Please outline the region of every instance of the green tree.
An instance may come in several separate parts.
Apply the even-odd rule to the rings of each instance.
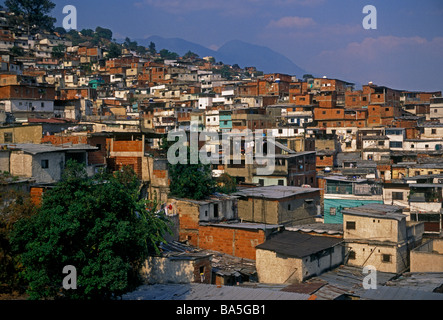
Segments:
[[[96,27],[95,31],[99,37],[110,41],[112,40],[112,36],[113,34],[111,30],[106,28],[104,28],[97,26],[99,27]]]
[[[138,45],[136,49],[136,53],[141,54],[139,55],[144,55],[148,52],[147,51],[146,47],[139,45]]]
[[[77,30],[71,29],[70,31],[66,33],[66,37],[71,40],[73,45],[75,46],[84,41],[82,37]]]
[[[217,186],[217,190],[222,193],[229,194],[237,191],[237,187],[236,180],[235,178],[226,173],[222,173],[216,180]]]
[[[95,33],[92,29],[82,29],[80,32],[83,36],[88,37],[93,37]]]
[[[18,20],[18,16],[23,16],[25,26],[29,33],[36,32],[44,30],[52,31],[54,28],[54,24],[56,21],[56,19],[48,15],[55,6],[54,2],[47,0],[6,0],[5,4],[9,11],[15,14]]]
[[[68,32],[64,29],[66,28],[60,27],[56,27],[54,30],[54,32],[56,32],[61,36],[65,35]]]
[[[13,46],[10,51],[11,53],[12,54],[16,56],[22,56],[24,55],[24,51],[21,47],[15,46]]]
[[[19,221],[14,229],[12,241],[25,268],[24,276],[29,283],[28,293],[31,299],[62,298],[69,299],[112,299],[132,290],[139,284],[139,272],[148,255],[157,251],[157,246],[168,229],[167,220],[163,213],[157,210],[158,204],[139,199],[139,182],[132,169],[127,168],[115,173],[101,173],[93,179],[88,178],[84,166],[73,161],[68,161],[62,179],[55,187],[44,194],[40,211],[29,220]],[[77,273],[77,289],[66,290],[61,288],[65,275],[62,268],[67,265],[75,266]]]
[[[199,58],[198,54],[195,53],[189,50],[183,57],[185,59],[189,59],[193,60]]]
[[[52,50],[52,56],[57,59],[60,59],[64,57],[65,53],[65,46],[63,44],[59,44],[59,45],[53,47]]]
[[[179,163],[169,165],[170,185],[170,195],[181,198],[187,198],[197,200],[205,199],[215,191],[215,182],[212,176],[211,166],[208,164],[202,164],[199,159],[197,164],[192,164],[190,160],[191,158],[190,148],[188,146],[187,151],[187,160],[186,164]]]
[[[22,271],[23,273],[23,268],[19,261],[19,260],[13,249],[10,238],[15,225],[20,220],[26,220],[35,215],[37,211],[28,194],[20,191],[12,190],[3,190],[0,194],[0,281],[0,287],[4,293],[12,293],[13,291],[24,292],[27,284],[25,280],[19,276]]]
[[[151,41],[148,48],[150,53],[150,54],[154,55],[152,54],[156,54],[156,48],[155,43]]]
[[[112,58],[116,58],[120,56],[122,51],[120,45],[119,45],[115,43],[110,43],[109,47],[108,48],[108,53],[107,58],[112,59]]]
[[[163,49],[159,51],[161,58],[170,60],[174,60],[178,58],[179,56],[178,54],[174,52],[170,52],[170,51],[166,49]]]
[[[124,42],[123,45],[125,48],[130,50],[135,51],[137,50],[138,44],[136,41],[131,41],[129,37],[126,37]]]

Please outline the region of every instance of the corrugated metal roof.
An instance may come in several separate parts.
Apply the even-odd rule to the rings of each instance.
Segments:
[[[344,241],[340,238],[310,235],[297,232],[284,231],[270,237],[267,241],[257,246],[256,249],[268,250],[294,257],[300,258],[314,254],[335,246]]]
[[[327,233],[325,234],[336,235],[343,234],[343,224],[321,223],[315,223],[311,224],[297,225],[295,226],[285,227],[285,230],[290,231],[312,232],[313,232],[321,234]]]
[[[420,290],[413,288],[391,287],[387,286],[382,286],[375,289],[361,290],[358,294],[361,299],[370,300],[443,300],[443,293],[438,293],[428,292]]]
[[[382,218],[391,219],[395,219],[399,221],[406,218],[405,214],[401,213],[402,207],[400,206],[371,203],[358,207],[346,208],[342,209],[342,214],[346,214],[362,216]]]
[[[122,296],[122,300],[308,300],[312,295],[289,292],[286,292],[260,288],[247,288],[236,286],[222,286],[194,283],[189,284],[167,284],[145,285],[141,286],[136,290]]]
[[[327,283],[314,293],[317,297],[318,300],[333,300],[338,298],[343,295],[348,295],[355,296],[359,291],[363,289],[363,281],[366,274],[363,274],[363,268],[343,265],[341,266],[311,279],[307,280],[308,283],[311,282],[323,281]],[[395,273],[388,273],[377,271],[377,286],[385,285],[389,280],[393,279],[396,275]]]
[[[63,145],[57,146],[49,144],[34,144],[28,143],[30,144],[7,144],[8,148],[12,150],[21,150],[24,152],[36,155],[34,154],[53,152],[78,151],[87,151],[96,150],[99,148],[85,144],[81,144]]]
[[[410,272],[406,272],[399,277],[388,282],[387,285],[390,286],[410,288],[414,288],[422,291],[433,292],[437,288],[443,285],[443,272],[430,273],[420,272],[416,272],[412,273]]]

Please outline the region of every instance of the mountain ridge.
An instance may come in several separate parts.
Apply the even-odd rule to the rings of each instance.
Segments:
[[[265,73],[281,73],[294,75],[300,78],[308,72],[283,55],[265,46],[256,45],[239,40],[230,40],[216,50],[213,50],[196,43],[180,38],[166,38],[155,35],[142,39],[133,39],[140,44],[147,47],[152,41],[156,46],[157,51],[164,49],[174,52],[182,56],[189,51],[196,53],[201,57],[212,56],[217,60],[229,65],[237,64],[241,67],[250,67],[252,66]]]

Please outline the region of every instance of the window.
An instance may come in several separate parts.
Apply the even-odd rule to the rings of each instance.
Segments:
[[[49,160],[45,159],[41,160],[41,166],[44,170],[45,169],[49,167]]]
[[[432,129],[431,132],[431,134],[436,134],[436,129]]]
[[[259,179],[259,184],[262,186],[264,186],[264,179]]]
[[[335,216],[336,214],[336,208],[335,207],[331,207],[329,211],[330,215],[331,216]]]
[[[355,251],[350,251],[349,254],[348,259],[351,260],[355,260],[356,258],[356,256]]]
[[[384,144],[384,141],[378,141],[378,145],[380,146],[384,146],[385,142]]]
[[[403,200],[403,192],[392,192],[392,199],[395,200]]]
[[[288,210],[287,208],[288,211],[291,210],[291,204],[288,204]]]
[[[391,255],[389,254],[382,254],[382,262],[387,263],[391,262]]]
[[[355,221],[347,221],[346,224],[346,229],[349,230],[354,230],[356,229],[356,225]]]
[[[13,133],[11,132],[5,132],[4,135],[4,142],[7,143],[12,143],[13,141]]]
[[[218,204],[214,204],[214,218],[218,218],[219,214]]]
[[[402,148],[402,142],[400,141],[390,141],[390,148]]]
[[[283,186],[284,184],[284,180],[279,179],[278,181],[278,185],[279,185]]]

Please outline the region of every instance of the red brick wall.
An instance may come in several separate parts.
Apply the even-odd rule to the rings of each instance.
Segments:
[[[196,261],[194,265],[194,270],[193,275],[194,273],[194,282],[199,283],[201,283],[211,284],[212,280],[211,275],[212,277],[212,270],[211,263],[209,259],[203,259]],[[200,269],[203,268],[203,271],[204,279],[202,283],[201,279]]]
[[[317,155],[316,160],[316,164],[318,168],[329,167],[333,168],[333,155]]]
[[[142,152],[143,150],[143,141],[114,141],[113,143],[113,147],[112,151],[115,152]]]
[[[55,96],[55,87],[36,87],[24,85],[7,85],[5,86],[0,86],[0,99],[26,99],[49,100],[54,100]],[[44,91],[39,91],[42,89]]]
[[[233,228],[208,226],[199,226],[199,247],[205,249],[217,251],[238,257],[255,260],[255,246],[256,246],[262,243],[266,240],[263,230],[250,230]]]
[[[43,188],[39,187],[31,187],[30,193],[31,201],[34,205],[39,206],[41,203],[42,198],[43,194]]]
[[[129,166],[132,167],[138,178],[142,179],[142,159],[139,157],[112,157],[107,159],[107,166],[112,169],[110,170],[117,171],[121,169],[125,166]]]

